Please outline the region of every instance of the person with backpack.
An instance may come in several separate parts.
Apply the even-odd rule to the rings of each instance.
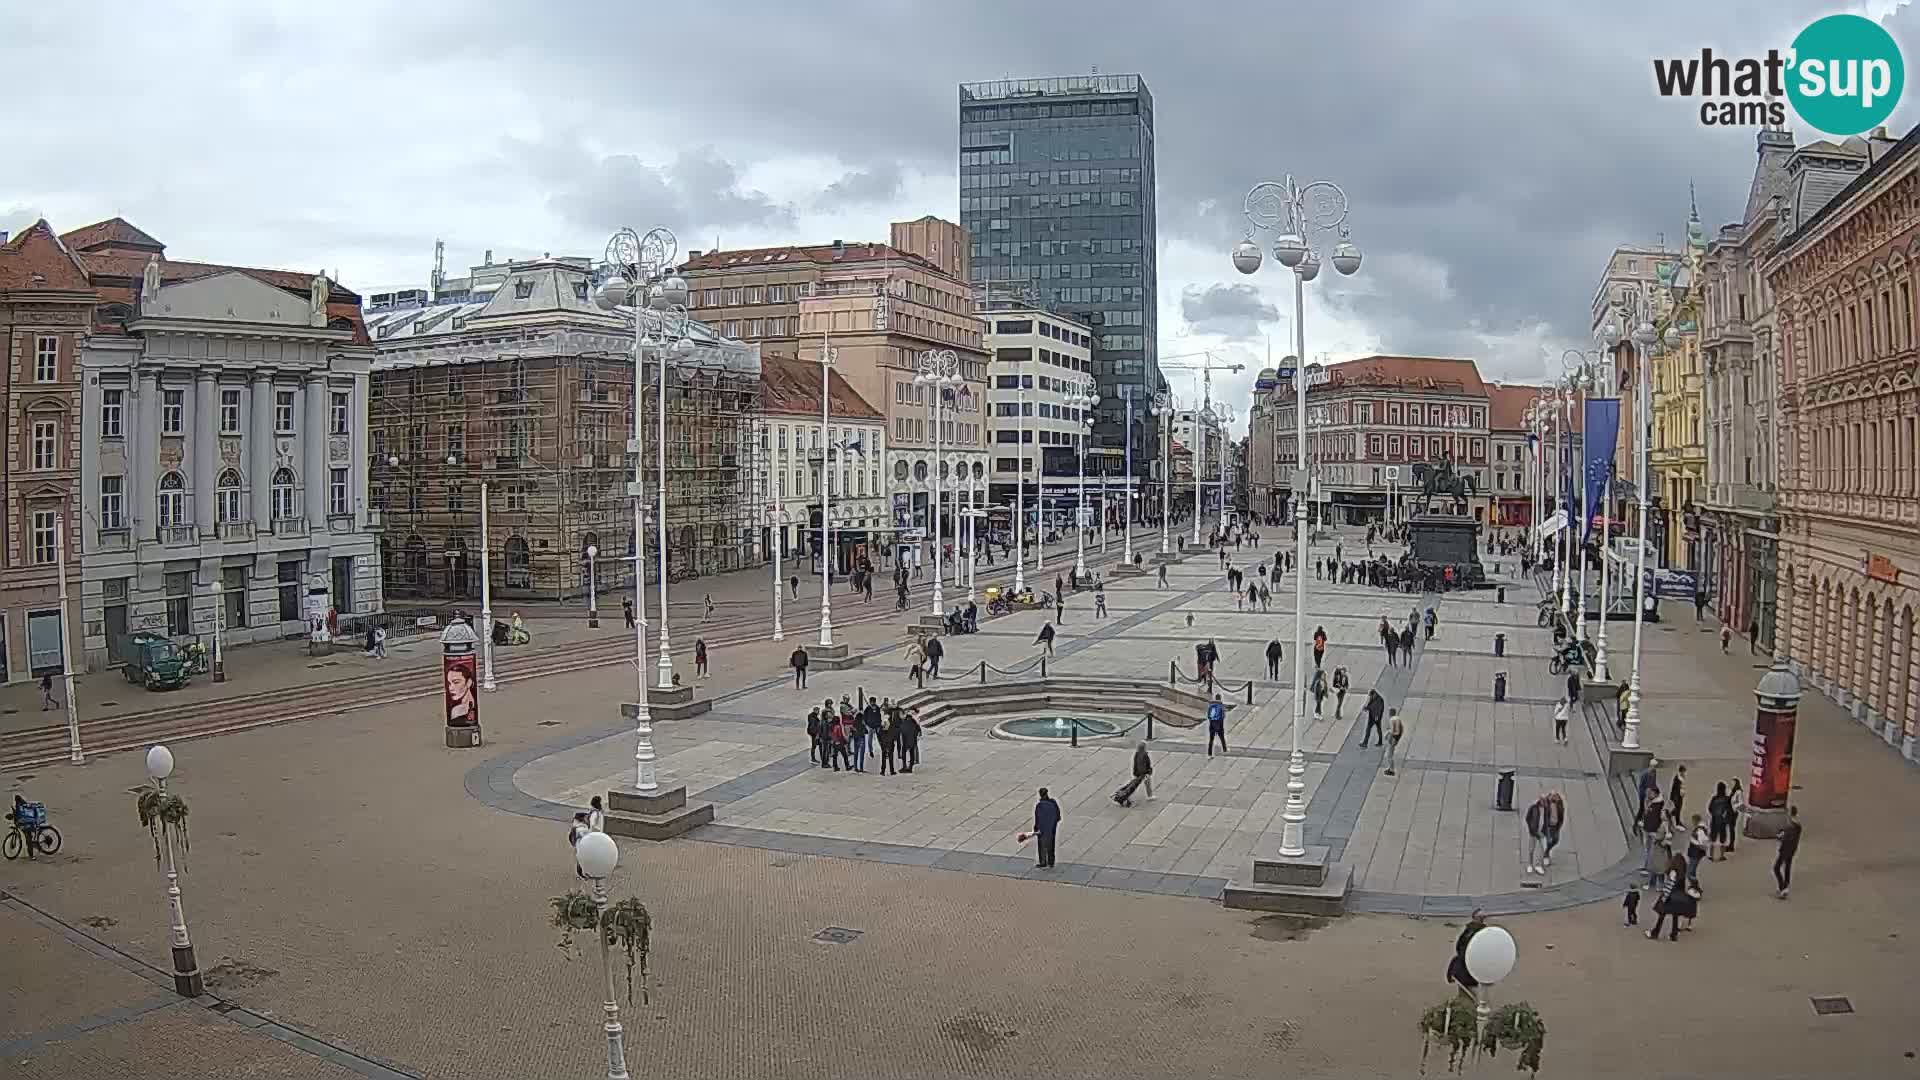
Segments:
[[[1055,631],[1052,623],[1045,623],[1034,640],[1036,644],[1041,646],[1045,656],[1050,657],[1054,656],[1054,645]]]
[[[1279,666],[1283,658],[1284,649],[1279,639],[1272,639],[1269,643],[1265,651],[1270,679],[1276,680],[1280,678]]]
[[[1386,619],[1383,615],[1379,627],[1379,635],[1382,641],[1387,657],[1387,666],[1396,666],[1399,639]]]
[[[1327,645],[1327,635],[1323,626],[1317,626],[1312,638],[1314,664],[1317,669],[1321,667]]]
[[[944,654],[944,647],[938,636],[928,637],[924,647],[924,651],[927,663],[927,673],[930,678],[938,678],[940,661]]]
[[[694,645],[694,659],[697,679],[703,680],[708,677],[708,649],[704,638],[696,638]]]
[[[796,648],[790,656],[790,664],[794,671],[794,688],[799,689],[806,689],[806,672],[809,658],[804,648]]]
[[[1336,720],[1341,718],[1345,698],[1350,687],[1350,681],[1347,670],[1343,665],[1335,669],[1331,682],[1336,698],[1336,709],[1335,716]]]
[[[1529,806],[1524,815],[1524,821],[1527,834],[1527,845],[1523,868],[1523,873],[1544,874],[1544,867],[1540,859],[1545,838],[1549,812],[1548,796],[1543,792]]]
[[[1386,707],[1384,699],[1376,688],[1369,692],[1363,711],[1366,720],[1361,747],[1367,747],[1371,738],[1383,746],[1385,741],[1382,729],[1382,722]]]
[[[1733,815],[1733,801],[1725,782],[1716,783],[1716,791],[1707,804],[1709,823],[1709,861],[1725,861],[1725,850],[1731,850],[1731,822]]]
[[[1316,720],[1322,716],[1324,699],[1329,691],[1325,674],[1321,669],[1316,668],[1310,684],[1310,690],[1314,699],[1314,715]]]
[[[818,707],[813,707],[808,714],[806,724],[806,732],[808,737],[810,762],[815,762],[821,767],[825,767],[827,763],[822,747],[822,725],[821,712]]]
[[[1226,711],[1219,694],[1215,692],[1206,712],[1208,731],[1207,756],[1212,757],[1214,741],[1218,740],[1223,756],[1227,751],[1224,732]]]
[[[850,744],[851,734],[850,711],[836,714],[830,728],[831,745],[830,750],[834,771],[841,771],[841,760],[846,761],[847,771],[853,771],[852,749]]]

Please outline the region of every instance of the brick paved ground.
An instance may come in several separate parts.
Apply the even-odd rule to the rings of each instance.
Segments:
[[[1362,914],[1319,928],[1222,909],[1211,901],[693,841],[624,845],[614,893],[642,895],[656,913],[652,1004],[628,1011],[635,1073],[691,1077],[1308,1076],[1407,1076],[1418,1067],[1417,1012],[1445,995],[1441,975],[1457,924],[1445,919]],[[342,1075],[316,1053],[346,1049],[430,1077],[599,1076],[604,1069],[594,964],[555,949],[543,902],[574,882],[560,825],[470,798],[467,774],[494,754],[544,755],[615,724],[627,676],[612,670],[510,686],[494,699],[486,749],[444,750],[428,709],[373,710],[186,744],[174,782],[194,806],[185,902],[212,994],[318,1041],[247,1031],[195,1005],[117,1016],[151,998],[148,983],[56,947],[70,938],[0,900],[7,1047],[36,1039],[18,1075]],[[1530,999],[1550,1019],[1549,1074],[1580,1076],[1914,1076],[1910,984],[1917,957],[1911,934],[1920,843],[1908,828],[1920,805],[1910,771],[1824,700],[1811,698],[1802,716],[1796,774],[1808,827],[1792,902],[1774,901],[1766,887],[1770,850],[1754,844],[1704,872],[1708,893],[1695,933],[1658,945],[1621,929],[1611,904],[1507,918],[1522,945],[1520,966],[1498,995]],[[122,754],[5,781],[51,803],[68,849],[50,862],[0,864],[0,887],[81,933],[153,965],[166,963],[161,884],[126,791],[140,780],[139,755]],[[1685,754],[1699,779],[1740,771],[1755,669],[1686,626],[1649,632],[1647,741],[1666,757]],[[785,651],[770,645],[731,653],[715,689],[745,689],[776,670]],[[1854,1014],[1816,1018],[1809,995],[1848,994]],[[1252,643],[1228,649],[1227,677],[1254,665]],[[829,925],[863,931],[848,945],[814,943]],[[880,647],[890,631],[857,630],[855,646]],[[1325,720],[1316,750],[1340,752]],[[1445,646],[1465,612],[1442,623]]]

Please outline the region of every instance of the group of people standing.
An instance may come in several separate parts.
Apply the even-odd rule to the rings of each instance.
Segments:
[[[859,706],[843,695],[837,707],[830,697],[809,712],[807,720],[810,760],[822,768],[830,767],[837,771],[863,772],[873,744],[878,743],[881,774],[910,773],[919,762],[920,724],[916,710],[904,708],[889,700],[863,696]]]

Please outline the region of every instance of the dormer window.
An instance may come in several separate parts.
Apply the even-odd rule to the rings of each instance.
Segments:
[[[527,299],[531,297],[534,289],[534,283],[530,280],[522,279],[515,281],[514,285],[515,295],[516,299]]]

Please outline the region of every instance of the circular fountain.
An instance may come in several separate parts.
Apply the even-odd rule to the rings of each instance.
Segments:
[[[1066,743],[1075,739],[1075,728],[1080,741],[1110,739],[1124,734],[1127,729],[1115,721],[1094,717],[1028,717],[1005,720],[995,725],[991,732],[994,737],[1011,740],[1050,743]]]

